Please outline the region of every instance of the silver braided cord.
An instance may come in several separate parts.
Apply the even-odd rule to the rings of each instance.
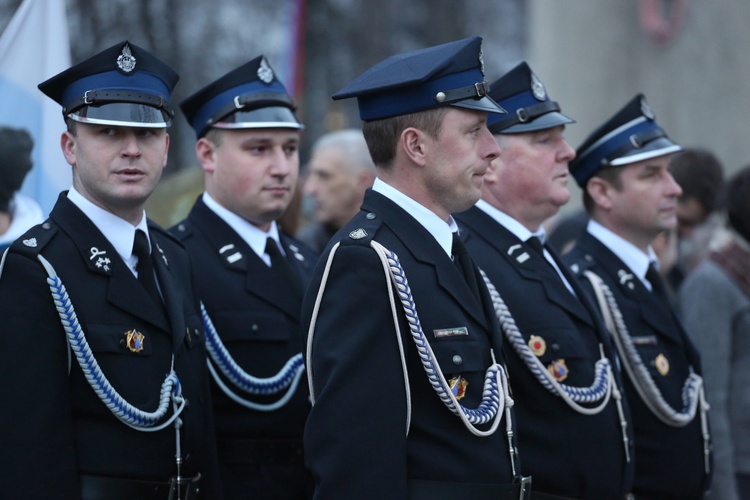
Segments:
[[[684,382],[681,394],[683,405],[682,410],[677,411],[666,401],[645,365],[632,340],[618,305],[610,289],[599,276],[591,271],[585,271],[585,276],[589,279],[596,294],[601,309],[619,351],[623,357],[623,364],[628,375],[641,399],[656,417],[664,423],[673,427],[683,427],[689,424],[695,417],[698,407],[700,407],[701,416],[702,435],[704,442],[705,469],[709,472],[710,438],[707,419],[709,406],[705,398],[703,379],[690,368],[690,373]]]
[[[320,285],[314,305],[309,328],[306,349],[306,356],[308,360],[307,370],[309,391],[311,404],[314,406],[315,402],[315,395],[312,372],[312,366],[309,362],[312,356],[312,351],[315,328],[320,309],[321,304],[335,254],[341,243],[336,243],[332,248],[327,259],[324,269]],[[387,286],[392,317],[401,359],[402,371],[404,377],[406,404],[406,435],[408,436],[410,428],[411,418],[411,400],[410,385],[406,363],[404,349],[400,331],[395,301],[393,295],[392,287]],[[381,260],[386,281],[390,283],[390,276],[387,262],[381,256]]]
[[[87,381],[100,399],[118,419],[135,430],[146,432],[158,431],[173,423],[178,430],[182,421],[178,418],[188,402],[182,396],[180,382],[174,370],[174,356],[172,356],[172,366],[161,387],[158,409],[153,412],[147,412],[137,409],[120,396],[106,378],[94,357],[79,323],[72,304],[65,288],[51,264],[39,254],[38,258],[49,275],[47,281],[56,308],[65,331],[68,343]],[[173,415],[159,426],[155,425],[166,416],[170,401],[173,403]]]
[[[302,354],[299,353],[290,358],[278,373],[272,377],[264,378],[255,377],[245,372],[232,357],[221,340],[203,304],[201,302],[201,312],[206,333],[206,347],[210,357],[207,361],[208,367],[216,383],[228,397],[244,407],[260,411],[274,411],[284,406],[294,394],[305,369]],[[247,393],[254,395],[272,395],[287,389],[283,397],[274,403],[263,404],[250,401],[236,394],[231,388],[226,385],[212,364],[216,364],[221,372],[234,386]]]
[[[603,348],[600,343],[600,358],[595,365],[595,380],[589,388],[576,388],[561,384],[547,371],[542,363],[530,350],[523,339],[511,314],[493,283],[489,279],[484,271],[479,270],[488,289],[499,321],[503,331],[515,350],[524,361],[527,366],[544,387],[560,397],[574,410],[585,415],[595,415],[604,410],[611,396],[615,399],[621,429],[626,461],[630,462],[630,454],[629,441],[627,433],[627,422],[622,404],[622,395],[615,382],[610,361],[604,355]],[[580,406],[579,402],[588,402],[601,400],[600,405],[591,408]],[[574,398],[583,397],[583,401],[578,401]]]
[[[600,358],[595,364],[595,377],[590,387],[575,387],[559,383],[549,372],[536,355],[531,351],[519,330],[513,317],[496,288],[483,271],[480,271],[489,291],[498,320],[506,337],[514,349],[534,376],[547,390],[561,397],[575,410],[584,414],[596,414],[603,410],[609,400],[614,386],[610,362],[602,352]],[[592,408],[583,407],[578,403],[594,403],[601,402],[599,406]]]
[[[505,411],[507,417],[506,426],[509,432],[511,427],[510,410],[514,402],[510,397],[504,368],[495,360],[494,352],[491,351],[493,363],[486,371],[481,403],[476,409],[467,409],[458,402],[443,374],[431,348],[423,332],[408,282],[397,255],[393,252],[388,250],[376,241],[371,241],[371,246],[388,264],[392,281],[395,286],[423,367],[430,383],[440,399],[452,413],[458,416],[469,430],[477,436],[488,436],[495,432]],[[492,422],[491,428],[486,431],[479,430],[474,426]]]

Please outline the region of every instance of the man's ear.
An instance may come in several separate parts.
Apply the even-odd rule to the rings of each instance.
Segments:
[[[426,156],[429,146],[426,142],[427,135],[418,129],[411,127],[404,130],[401,134],[399,144],[405,155],[410,159],[412,163],[421,167],[427,164]]]
[[[585,188],[592,199],[597,206],[605,210],[611,209],[612,203],[611,194],[614,188],[610,183],[599,177],[593,176],[587,183]]]
[[[201,137],[196,144],[196,155],[205,173],[213,173],[215,169],[215,159],[217,146],[210,140],[205,137]]]
[[[76,139],[74,135],[67,131],[64,131],[61,136],[60,143],[62,151],[66,160],[69,165],[74,166],[76,165],[76,154],[75,149]]]

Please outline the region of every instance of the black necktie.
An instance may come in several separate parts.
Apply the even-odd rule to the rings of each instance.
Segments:
[[[457,232],[453,232],[453,237],[452,252],[455,264],[464,277],[470,289],[477,299],[477,300],[481,302],[481,298],[474,268],[471,258],[469,254]]]
[[[662,278],[653,261],[649,265],[646,275],[646,279],[651,283],[652,288],[652,292],[657,299],[669,310],[671,310],[671,302],[668,295]]]
[[[138,257],[138,261],[136,265],[136,270],[138,274],[138,280],[157,303],[162,304],[162,300],[157,286],[153,264],[150,253],[148,240],[146,234],[141,230],[136,230],[133,248],[133,253]]]
[[[532,236],[525,241],[530,247],[536,251],[541,255],[544,256],[543,248],[544,246],[541,240],[538,236]]]
[[[265,253],[270,256],[271,264],[271,269],[279,278],[283,282],[288,284],[293,290],[297,299],[301,300],[303,292],[301,282],[299,278],[295,273],[291,265],[279,249],[274,239],[269,237],[266,244]]]

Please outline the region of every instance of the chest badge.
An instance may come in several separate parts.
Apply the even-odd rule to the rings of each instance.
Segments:
[[[449,385],[453,394],[457,400],[462,399],[465,395],[466,389],[468,386],[468,381],[459,376],[453,378],[449,381]]]
[[[553,361],[549,364],[547,368],[549,372],[553,377],[556,381],[561,382],[565,380],[569,375],[569,371],[567,367],[564,359],[558,359]]]
[[[660,353],[655,359],[654,363],[657,370],[662,376],[666,376],[669,372],[670,366],[669,362],[665,355]]]
[[[546,351],[546,342],[541,336],[531,335],[529,340],[528,345],[532,353],[538,357],[540,357],[544,355]]]
[[[125,343],[127,348],[132,352],[136,353],[142,351],[144,346],[145,336],[141,333],[134,329],[125,333]]]

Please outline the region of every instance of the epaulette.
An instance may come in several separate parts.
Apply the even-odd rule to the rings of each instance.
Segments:
[[[174,234],[173,234],[154,222],[148,218],[147,223],[150,231],[154,233],[158,233],[167,237],[178,245],[182,246],[181,240]]]
[[[593,258],[590,254],[585,254],[583,259],[578,260],[569,266],[571,271],[578,276],[582,276],[585,271],[591,269],[595,266],[595,262]]]
[[[34,258],[41,253],[41,251],[58,232],[57,226],[49,219],[31,228],[14,242],[11,246],[11,251]]]
[[[179,240],[184,241],[193,234],[193,227],[188,219],[184,219],[169,229],[168,233]]]
[[[376,214],[372,212],[368,212],[365,216],[363,221],[358,220],[358,224],[348,226],[349,233],[340,238],[341,245],[363,245],[368,246],[383,222],[378,218]]]

